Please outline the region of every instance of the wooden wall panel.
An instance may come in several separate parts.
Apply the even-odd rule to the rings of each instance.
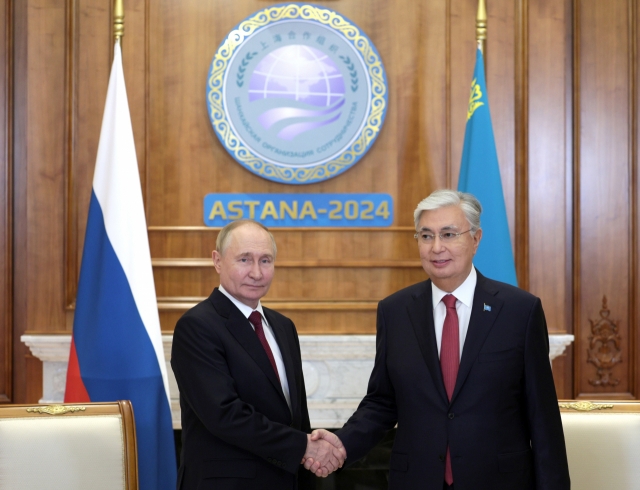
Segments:
[[[70,111],[68,133],[70,143],[67,149],[66,159],[67,195],[66,238],[65,297],[66,307],[71,307],[75,302],[77,283],[80,267],[88,209],[92,190],[93,171],[96,157],[112,56],[113,44],[109,22],[110,8],[108,3],[99,4],[93,0],[80,0],[68,2],[68,51],[67,62],[69,66],[67,87],[68,107]]]
[[[389,164],[396,164],[397,180],[393,184],[401,189],[395,200],[395,221],[396,225],[413,226],[412,214],[418,202],[427,195],[429,189],[447,185],[448,161],[448,100],[449,92],[447,82],[449,63],[448,53],[444,46],[448,46],[449,16],[449,2],[419,2],[411,7],[405,1],[400,8],[390,9],[390,26],[403,25],[407,28],[390,30],[395,33],[387,53],[381,54],[388,72],[394,74],[389,82],[390,90],[389,111],[383,132],[392,132],[395,151],[389,155]],[[429,72],[428,78],[421,75]]]
[[[112,15],[111,4],[96,0],[69,0],[67,8],[69,20],[67,29],[68,49],[68,74],[67,85],[70,120],[68,130],[69,145],[67,153],[67,216],[65,285],[67,306],[74,304],[86,224],[86,220],[92,187],[92,182],[107,89],[113,56]],[[144,0],[127,0],[126,5],[125,35],[122,41],[123,64],[143,192],[145,195],[147,170],[146,147],[147,96],[146,83],[147,66],[146,31],[146,13]]]
[[[504,195],[511,237],[515,247],[515,214],[516,210],[515,187],[515,106],[515,42],[516,20],[515,2],[508,0],[494,0],[488,4],[488,29],[489,33],[485,58],[487,88]],[[450,41],[448,49],[449,58],[450,92],[450,130],[448,143],[450,157],[447,170],[447,182],[440,183],[434,188],[446,186],[456,189],[458,180],[466,120],[467,108],[472,77],[475,64],[475,20],[478,2],[470,0],[451,0]]]
[[[372,13],[397,12],[381,0],[374,5],[370,2],[343,2],[341,11],[360,25],[376,45],[385,64],[390,63],[392,70],[387,69],[389,80],[389,110],[385,125],[372,150],[363,161],[337,178],[322,183],[294,186],[267,181],[248,172],[234,161],[219,144],[208,120],[206,108],[205,87],[209,65],[219,45],[232,27],[265,4],[257,1],[204,3],[195,1],[181,2],[179,10],[172,2],[150,4],[150,63],[149,154],[150,168],[149,225],[198,226],[202,224],[202,199],[208,192],[347,192],[359,187],[374,192],[389,192],[394,198],[398,196],[396,156],[397,87],[402,87],[405,74],[393,69],[393,63],[399,63],[408,56],[399,50],[398,57],[388,47],[393,41],[389,18]],[[413,135],[412,143],[417,140],[414,126],[408,133]],[[336,9],[335,1],[328,5]]]
[[[576,34],[576,41],[579,45],[579,87],[578,91],[579,139],[577,150],[579,194],[576,199],[579,206],[578,241],[576,247],[579,263],[579,304],[576,321],[576,394],[587,398],[606,393],[612,396],[633,397],[635,389],[629,375],[634,362],[630,357],[631,321],[631,281],[633,210],[631,198],[630,123],[631,88],[629,82],[631,56],[630,47],[629,0],[616,0],[605,3],[588,0],[576,2],[579,30]],[[612,342],[605,338],[609,329],[619,342]],[[587,352],[601,364],[599,373]],[[615,362],[618,355],[621,363]]]
[[[467,116],[469,97],[476,56],[475,29],[475,18],[477,10],[477,2],[466,0],[450,0],[451,7],[450,22],[450,40],[448,48],[450,107],[448,116],[450,123],[448,138],[448,144],[450,148],[449,174],[450,178],[446,184],[449,188],[457,188]],[[495,129],[496,119],[493,109],[494,90],[488,86],[490,108],[492,109],[492,120]],[[492,44],[487,49],[487,58],[491,57]]]
[[[271,230],[276,240],[278,249],[277,262],[286,261],[307,261],[311,264],[315,261],[342,261],[346,264],[350,261],[356,260],[372,262],[397,262],[412,261],[416,267],[420,267],[413,227],[390,227],[381,229],[295,228],[275,228]],[[199,227],[187,229],[180,227],[150,227],[150,240],[151,254],[154,260],[170,260],[179,257],[187,259],[201,258],[209,262],[217,238],[218,230]]]
[[[292,317],[302,333],[373,333],[376,302],[389,293],[424,278],[412,233],[412,210],[433,189],[457,184],[474,60],[476,0],[332,0],[318,3],[341,12],[360,26],[374,42],[388,71],[389,105],[384,128],[366,158],[339,177],[313,185],[289,186],[260,179],[236,164],[219,143],[207,117],[205,86],[211,58],[229,30],[250,14],[273,3],[256,0],[174,1],[126,0],[125,7],[124,67],[147,214],[162,326],[169,333],[181,313],[218,283],[209,258],[218,231],[202,227],[202,200],[208,192],[386,192],[394,197],[395,213],[392,229],[275,229],[279,250],[277,276],[266,302]],[[511,232],[524,287],[542,298],[551,332],[576,333],[576,349],[554,363],[554,376],[561,396],[636,396],[640,387],[638,316],[638,151],[638,8],[634,0],[517,0],[488,1],[487,85]],[[111,5],[100,0],[0,0],[0,9],[7,13],[0,23],[0,65],[4,69],[0,87],[0,151],[5,157],[0,179],[0,203],[6,204],[0,246],[0,308],[4,307],[0,335],[0,400],[36,401],[38,360],[29,357],[19,338],[24,331],[68,332],[71,322],[99,134],[112,55]],[[601,318],[603,295],[610,315],[619,329],[622,362],[613,369],[620,382],[616,387],[596,388],[587,381],[594,378],[595,367],[586,360],[591,324]],[[5,366],[12,355],[12,371]]]
[[[65,328],[64,299],[64,265],[65,193],[65,144],[66,94],[65,90],[66,42],[66,5],[64,1],[38,0],[32,2],[17,2],[14,6],[14,108],[15,112],[14,127],[15,140],[13,166],[16,197],[13,216],[14,236],[14,280],[13,303],[14,315],[13,338],[13,399],[19,402],[27,399],[27,360],[28,350],[19,337],[27,330],[44,330]]]
[[[571,261],[569,256],[571,220],[566,218],[571,209],[571,174],[572,166],[571,151],[572,145],[571,132],[566,130],[572,112],[571,97],[567,97],[567,85],[571,85],[571,54],[572,18],[570,1],[545,0],[528,3],[528,92],[528,132],[527,193],[526,208],[528,212],[528,260],[529,290],[542,299],[549,330],[558,333],[574,333],[571,318]],[[566,379],[571,380],[571,362],[556,361],[553,366],[556,371],[563,369]],[[565,398],[571,398],[573,389],[570,383],[558,391]]]
[[[12,52],[12,2],[8,0],[0,0],[0,11],[2,15],[0,19],[0,205],[2,210],[0,214],[0,390],[0,403],[11,401],[12,381],[12,305],[11,301],[12,285],[12,265],[11,261],[12,241],[11,219],[12,207],[11,203],[12,177],[11,165],[12,157],[12,122],[11,118],[13,101],[12,94],[13,57]]]
[[[11,367],[12,385],[11,402],[18,402],[26,400],[25,394],[27,383],[32,381],[26,377],[26,365],[22,360],[27,350],[15,338],[27,329],[26,324],[26,300],[27,282],[25,277],[18,278],[18,272],[26,271],[27,254],[25,248],[26,240],[26,200],[18,197],[26,194],[26,160],[27,156],[26,135],[26,112],[28,93],[25,83],[14,83],[18,80],[25,80],[27,71],[26,61],[27,46],[26,39],[24,35],[13,37],[13,104],[14,112],[12,129],[14,137],[12,170],[14,178],[14,195],[12,223],[13,227],[13,253],[12,262],[15,273],[13,282],[12,301],[13,318],[12,333],[12,363]],[[26,3],[13,5],[13,32],[27,32]]]
[[[566,43],[570,40],[571,16],[567,11],[568,1],[547,0],[529,3],[529,112],[528,127],[529,149],[528,175],[529,253],[529,290],[541,298],[550,332],[572,332],[572,327],[567,316],[566,302],[570,297],[570,290],[566,280],[568,264],[566,258],[567,238],[565,229],[572,224],[565,222],[567,203],[571,203],[567,194],[567,167],[571,167],[571,160],[567,160],[567,147],[571,146],[571,132],[567,132],[567,114],[571,114],[571,99],[567,100],[566,91],[567,79],[571,80],[571,72],[566,69],[571,66],[571,57],[564,56]]]
[[[317,334],[332,333],[375,333],[375,318],[371,316],[379,300],[405,286],[425,279],[416,253],[417,247],[410,227],[394,227],[385,230],[289,229],[273,229],[278,246],[277,269],[276,277],[265,302],[288,314],[296,321],[300,333]],[[152,228],[150,244],[152,252],[157,295],[160,305],[162,330],[172,330],[176,319],[176,310],[184,310],[209,295],[218,280],[210,256],[218,232],[196,228],[192,230]],[[344,311],[344,318],[329,309]],[[313,311],[304,317],[303,309]],[[180,253],[189,255],[182,258],[175,258]],[[313,318],[313,323],[306,323],[308,318]]]
[[[452,156],[453,143],[461,149],[474,52],[465,41],[470,40],[473,47],[474,1],[438,2],[379,1],[376,5],[360,0],[327,3],[359,24],[376,44],[387,69],[389,88],[389,107],[385,126],[372,150],[363,161],[337,179],[305,186],[288,186],[263,180],[244,170],[221,148],[210,126],[206,110],[204,86],[211,57],[232,26],[264,5],[254,0],[239,2],[182,2],[179,7],[170,2],[146,3],[147,24],[140,21],[142,9],[137,2],[131,7],[138,30],[133,31],[139,50],[129,51],[125,40],[124,57],[128,91],[139,104],[132,105],[135,135],[137,127],[144,135],[145,147],[138,151],[145,174],[148,222],[152,230],[171,230],[171,243],[179,243],[164,259],[207,258],[212,246],[184,244],[192,226],[203,231],[201,209],[203,196],[210,192],[343,192],[358,189],[390,193],[395,199],[395,224],[406,226],[408,252],[395,260],[416,259],[415,243],[410,244],[411,213],[417,202],[438,186],[455,185],[460,154]],[[74,216],[78,218],[67,243],[78,243],[74,253],[78,260],[67,269],[69,279],[77,274],[80,252],[90,185],[90,157],[95,152],[97,128],[87,126],[85,137],[79,134],[71,174],[75,186]],[[508,133],[513,131],[513,86],[496,92],[496,134],[503,135],[499,143],[506,190],[511,217],[514,209],[514,150]],[[96,114],[99,97],[89,98],[89,94],[102,94],[106,55],[90,57],[94,46],[89,42],[78,47],[81,69],[91,74],[77,98],[78,116]],[[495,37],[495,58],[512,61],[496,63],[495,84],[504,77],[513,78],[513,7],[507,2],[495,9],[494,27],[501,33]],[[157,272],[159,295],[172,298],[199,297],[213,284],[195,287],[191,281],[204,279],[198,269],[184,277],[184,263],[181,272],[167,268]],[[330,260],[347,260],[355,250],[362,252],[365,259],[377,260],[381,247],[349,247],[353,233],[343,229],[331,243],[310,238],[292,244],[293,249],[308,254],[307,244],[321,244],[320,251]],[[77,24],[80,37],[106,13],[97,7]],[[325,291],[333,290],[337,276],[347,283],[357,283],[360,275],[347,269],[323,285]],[[380,232],[374,229],[358,232],[365,243],[380,243]],[[305,263],[299,274],[318,272],[316,277],[324,277],[317,264]],[[167,245],[157,234],[152,240],[152,255]],[[104,25],[93,35],[93,43],[104,45]],[[367,298],[377,302],[390,289],[387,285]],[[372,331],[372,324],[352,324],[352,332]],[[315,299],[301,292],[298,300],[314,303]],[[409,278],[419,277],[421,270],[417,262]],[[144,66],[146,70],[127,70],[127,66]],[[92,0],[78,10],[88,10]],[[183,234],[185,238],[176,242],[175,237]],[[392,286],[408,285],[392,281]]]
[[[173,227],[171,234],[190,236],[186,226],[200,227],[202,199],[208,192],[347,192],[359,189],[392,194],[395,201],[395,225],[408,226],[405,237],[411,251],[400,259],[417,259],[415,243],[411,243],[412,212],[416,204],[434,188],[445,185],[448,170],[446,133],[447,121],[447,54],[440,42],[447,32],[448,4],[410,2],[399,0],[393,3],[379,1],[372,5],[370,1],[328,2],[328,6],[338,10],[358,24],[375,43],[387,70],[389,89],[389,106],[384,127],[372,150],[363,161],[339,177],[325,182],[302,186],[291,186],[266,181],[247,172],[226,153],[216,139],[207,117],[204,90],[209,62],[231,27],[265,4],[256,1],[204,4],[200,2],[183,2],[178,10],[173,4],[150,4],[149,57],[149,184],[148,215],[151,228]],[[299,241],[281,242],[291,231],[276,234],[281,250],[315,259],[347,260],[355,255],[375,261],[383,251],[381,232],[376,230],[331,232],[332,241],[316,239],[317,230],[294,232]],[[295,299],[311,304],[315,301],[340,300],[343,290],[335,284],[357,284],[362,275],[346,268],[330,276],[309,261],[296,273],[288,274],[293,278],[315,275],[316,281],[326,281],[314,289],[273,288],[269,299],[280,300],[279,291],[296,291]],[[160,295],[179,299],[180,273],[167,270],[156,273]],[[356,322],[339,322],[346,333],[373,332],[374,325],[367,318]],[[189,258],[194,248],[174,248],[167,258]],[[382,298],[390,288],[384,285],[371,293],[367,300],[374,302]],[[207,247],[197,246],[199,257],[209,257],[213,241]],[[198,289],[198,297],[218,281],[213,278]],[[163,246],[161,237],[152,239],[152,252]],[[420,277],[421,269],[416,260],[412,277]],[[313,297],[319,290],[326,291],[321,298]],[[322,333],[322,327],[314,327],[313,332]],[[439,26],[435,29],[424,29],[425,25]],[[403,286],[409,284],[395,281],[393,285]],[[163,328],[173,328],[163,320]],[[405,25],[406,29],[398,30],[396,25]],[[352,242],[354,234],[360,235],[356,242]],[[315,325],[322,325],[316,314]],[[197,270],[192,277],[202,277]],[[319,255],[310,250],[315,246]]]
[[[638,276],[640,265],[640,213],[639,204],[640,174],[639,170],[640,158],[640,65],[638,58],[640,51],[640,9],[637,2],[631,2],[629,16],[631,24],[631,60],[632,102],[630,106],[631,116],[631,134],[633,139],[631,153],[632,177],[631,181],[633,185],[632,196],[634,209],[633,218],[634,232],[632,236],[634,240],[632,269],[634,281],[632,285],[632,316],[633,320],[632,337],[632,358],[635,364],[633,368],[635,395],[636,399],[640,391],[640,324],[640,282]]]
[[[407,280],[411,280],[415,283],[423,279],[423,273],[419,267],[399,267],[391,269],[385,266],[348,267],[337,262],[335,265],[321,268],[316,267],[290,266],[285,262],[277,267],[276,280],[272,285],[270,291],[264,300],[285,302],[324,303],[333,301],[337,304],[356,301],[368,301],[375,305],[377,297],[385,297],[405,286]],[[217,275],[212,266],[207,265],[200,267],[155,267],[154,275],[158,285],[157,292],[161,302],[165,298],[195,298],[203,299],[211,294],[212,284],[217,283]],[[369,330],[373,331],[374,325],[369,325]],[[175,295],[176,290],[182,294]],[[176,299],[171,302],[182,302]]]
[[[488,12],[488,22],[491,26],[492,34],[487,41],[487,72],[486,76],[492,120],[507,214],[512,242],[515,235],[515,138],[515,116],[516,112],[515,101],[515,65],[516,57],[515,42],[516,28],[515,9],[516,3],[512,0],[494,0],[490,2],[491,8]],[[504,83],[508,79],[512,83]],[[476,3],[470,2],[472,6]]]

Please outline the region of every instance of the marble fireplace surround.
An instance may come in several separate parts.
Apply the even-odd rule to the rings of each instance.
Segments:
[[[300,335],[300,342],[308,404],[312,427],[338,428],[342,426],[353,412],[364,395],[373,365],[375,353],[375,335]],[[26,334],[20,338],[30,349],[33,355],[43,362],[43,397],[39,402],[45,404],[63,402],[71,335]],[[173,424],[174,429],[180,429],[179,391],[169,363],[167,361]],[[558,334],[550,334],[550,359],[560,356],[574,339],[574,335]],[[170,359],[172,335],[162,335],[165,358]]]

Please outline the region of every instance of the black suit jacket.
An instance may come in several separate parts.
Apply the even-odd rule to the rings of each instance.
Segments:
[[[463,349],[458,376],[451,402],[447,398],[441,372],[434,328],[431,281],[427,281],[402,290],[381,301],[378,308],[376,359],[366,395],[356,412],[338,433],[347,450],[348,464],[363,457],[390,428],[398,425],[390,463],[389,489],[400,490],[441,490],[443,485],[445,453],[449,444],[455,490],[566,490],[570,488],[569,475],[562,427],[548,354],[548,333],[540,300],[523,290],[485,278],[479,272],[469,326]]]
[[[288,407],[279,381],[262,346],[248,320],[229,299],[216,288],[208,298],[184,314],[178,322],[174,331],[171,364],[179,387],[182,416],[182,449],[177,488],[181,490],[287,490],[311,488],[311,474],[300,466],[310,430],[298,337],[294,324],[287,317],[267,308],[263,308],[266,317],[273,330],[283,357],[289,386],[292,409]]]

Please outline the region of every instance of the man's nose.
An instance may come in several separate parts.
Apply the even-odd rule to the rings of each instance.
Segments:
[[[254,262],[251,267],[250,272],[250,277],[255,278],[253,279],[258,279],[262,277],[262,271],[260,267],[260,263],[258,262]]]
[[[443,242],[439,235],[435,234],[433,241],[432,249],[435,253],[439,253],[445,249]]]

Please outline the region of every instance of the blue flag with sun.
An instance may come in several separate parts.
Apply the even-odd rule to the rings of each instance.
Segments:
[[[517,286],[514,258],[509,232],[506,210],[486,89],[483,54],[478,48],[468,108],[466,128],[458,187],[459,191],[470,193],[477,197],[482,205],[481,226],[483,232],[481,242],[473,262],[476,268],[487,277]]]

